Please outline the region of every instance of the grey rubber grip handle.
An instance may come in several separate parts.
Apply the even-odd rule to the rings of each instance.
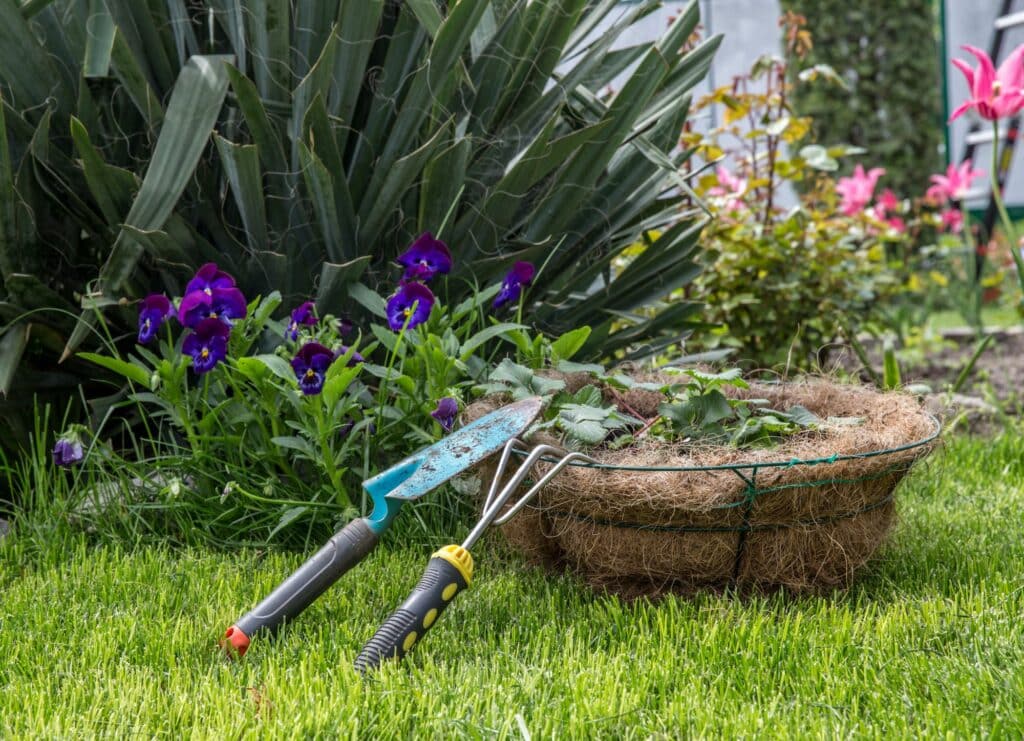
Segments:
[[[434,624],[456,595],[468,587],[468,583],[459,570],[444,558],[432,557],[421,579],[408,598],[381,626],[360,653],[355,662],[355,667],[361,674],[376,668],[384,661],[393,658],[402,658]]]
[[[378,535],[372,531],[364,519],[360,518],[351,522],[331,537],[325,545],[254,608],[234,624],[233,628],[240,630],[249,638],[260,632],[274,633],[285,621],[296,617],[340,577],[366,556],[378,542]]]

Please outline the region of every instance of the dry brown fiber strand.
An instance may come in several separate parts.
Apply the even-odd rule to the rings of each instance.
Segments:
[[[570,466],[555,477],[523,512],[501,529],[509,543],[533,562],[573,571],[595,587],[628,597],[692,591],[697,588],[733,586],[746,590],[818,591],[848,585],[856,569],[865,563],[883,541],[894,519],[892,492],[914,462],[931,451],[932,443],[886,454],[807,465],[798,461],[861,454],[896,448],[928,438],[935,430],[935,422],[912,396],[819,379],[779,384],[753,384],[737,396],[768,399],[771,407],[784,410],[798,403],[821,417],[861,417],[864,423],[797,434],[770,448],[742,449],[713,445],[690,447],[655,440],[619,450],[598,449],[590,453],[604,465],[685,468],[731,465],[735,470],[643,471]],[[623,393],[598,384],[606,399],[646,418],[655,416],[661,393],[635,390]],[[466,409],[466,421],[482,416],[508,400],[498,396],[482,399]],[[592,381],[585,376],[566,377],[569,391]],[[483,481],[489,481],[494,469],[492,460],[481,469]],[[539,464],[537,479],[551,464]],[[531,442],[554,442],[538,435]],[[762,467],[779,461],[792,465]]]

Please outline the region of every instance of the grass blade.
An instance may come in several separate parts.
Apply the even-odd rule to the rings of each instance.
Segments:
[[[953,385],[950,389],[952,393],[957,393],[961,391],[971,374],[978,360],[987,348],[991,345],[995,338],[994,334],[990,334],[984,336],[981,340],[976,343],[974,351],[959,373]]]

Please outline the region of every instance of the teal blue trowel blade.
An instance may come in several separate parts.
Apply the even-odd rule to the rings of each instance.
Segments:
[[[472,422],[438,442],[415,453],[378,475],[365,481],[363,486],[371,495],[375,507],[367,521],[375,531],[380,532],[390,523],[401,503],[418,498],[503,448],[506,443],[524,432],[540,412],[543,401],[538,397],[532,397],[500,408]]]

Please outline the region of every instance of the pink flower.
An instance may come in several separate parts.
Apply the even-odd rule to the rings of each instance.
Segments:
[[[841,197],[840,209],[843,214],[849,216],[862,212],[871,200],[879,178],[885,174],[885,168],[873,168],[866,173],[861,165],[857,165],[852,176],[839,178],[836,187],[836,191]]]
[[[945,175],[935,174],[930,176],[931,185],[926,192],[926,198],[938,203],[945,203],[950,200],[955,201],[963,200],[969,190],[973,180],[984,177],[986,172],[972,169],[971,163],[968,159],[959,165],[949,164]]]
[[[730,211],[738,210],[742,205],[740,198],[747,189],[747,180],[734,175],[725,166],[717,166],[716,175],[719,185],[710,188],[707,192],[709,196],[725,199],[725,210]]]
[[[885,189],[882,194],[877,200],[875,210],[879,218],[884,219],[889,212],[898,211],[900,206],[900,202],[891,189]]]
[[[1024,107],[1024,43],[1016,48],[996,70],[991,58],[981,49],[968,45],[961,47],[972,55],[978,60],[978,69],[972,69],[968,63],[959,59],[953,59],[952,64],[962,71],[970,89],[970,98],[952,112],[950,122],[974,107],[982,117],[988,120],[995,120],[1014,115]]]
[[[951,208],[944,211],[940,214],[943,230],[955,233],[961,232],[963,228],[963,216],[961,211],[955,208]]]
[[[899,234],[904,234],[907,229],[905,221],[899,217],[890,217],[884,220],[887,225],[888,225],[889,229]]]
[[[900,212],[901,202],[891,189],[885,189],[876,201],[874,206],[865,212],[869,216],[886,224],[889,229],[901,234],[906,232],[906,222],[898,216],[889,214]]]

